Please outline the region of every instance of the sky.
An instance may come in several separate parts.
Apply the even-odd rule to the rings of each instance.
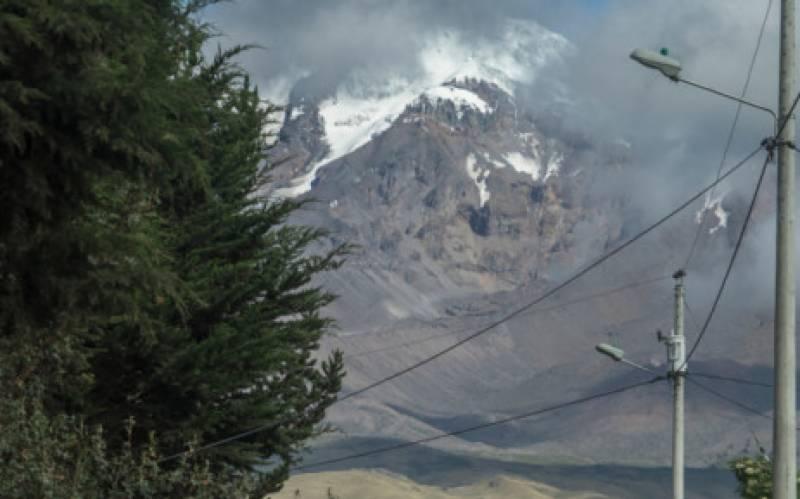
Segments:
[[[209,7],[203,16],[223,34],[214,41],[224,45],[253,43],[263,47],[246,53],[241,61],[267,96],[286,95],[296,79],[311,72],[323,86],[336,87],[355,71],[412,73],[419,70],[418,54],[425,41],[443,31],[456,32],[462,40],[501,41],[509,21],[533,21],[565,37],[571,43],[561,60],[542,69],[533,84],[518,89],[518,98],[536,112],[557,114],[567,127],[599,141],[623,140],[631,145],[637,174],[631,185],[624,185],[646,217],[661,215],[714,178],[736,110],[735,103],[671,81],[628,58],[633,48],[667,49],[682,62],[684,77],[733,94],[741,93],[765,12],[771,7],[746,99],[775,108],[777,103],[778,18],[779,2],[766,0],[498,0],[236,0]],[[729,167],[754,149],[773,127],[768,117],[750,109],[743,109],[728,158]],[[763,226],[753,228],[757,238],[749,252],[760,263],[750,271],[766,271],[773,260],[771,246],[757,241],[768,239],[773,221],[766,216]],[[743,174],[722,189],[749,199],[755,165],[751,173]]]
[[[254,76],[265,95],[278,95],[276,87],[287,87],[299,76],[311,71],[334,85],[356,68],[413,70],[420,42],[440,30],[456,31],[466,38],[498,39],[509,19],[532,20],[566,37],[576,49],[539,79],[563,85],[566,107],[560,110],[574,127],[613,134],[645,150],[664,149],[661,155],[673,162],[688,162],[697,156],[709,161],[721,151],[737,106],[733,103],[671,82],[631,61],[627,55],[635,47],[666,48],[683,62],[686,77],[732,93],[740,93],[768,0],[677,0],[666,2],[659,0],[502,0],[488,3],[483,0],[232,0],[209,8],[204,16],[224,34],[215,40],[221,44],[254,43],[263,47],[246,53],[241,62]],[[774,107],[776,99],[777,45],[777,5],[772,10],[747,98]],[[744,152],[769,130],[769,122],[748,109],[743,114],[739,133],[734,148]]]

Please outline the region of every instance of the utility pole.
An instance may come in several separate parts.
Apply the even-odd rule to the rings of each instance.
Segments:
[[[775,313],[774,351],[775,401],[773,429],[773,499],[796,499],[797,491],[796,472],[796,457],[795,334],[794,205],[795,166],[794,153],[790,146],[795,136],[795,119],[789,115],[795,91],[795,0],[781,0],[779,91],[779,123],[785,123],[777,140],[778,176]]]
[[[684,327],[684,311],[685,295],[683,278],[687,275],[684,270],[678,270],[673,275],[675,282],[674,326],[671,334],[665,336],[659,329],[657,333],[658,340],[665,343],[667,348],[668,368],[668,375],[673,383],[673,434],[672,449],[673,499],[684,499],[684,401],[685,379],[687,368]],[[621,349],[610,344],[603,343],[595,346],[596,350],[617,362],[622,362],[636,369],[653,374],[658,374],[650,369],[625,358],[625,352]]]
[[[684,399],[685,375],[687,371],[684,329],[684,305],[685,295],[683,279],[685,275],[684,270],[678,270],[673,276],[675,282],[674,327],[671,335],[659,337],[666,343],[669,366],[669,376],[673,383],[673,440],[672,445],[673,499],[684,499]]]

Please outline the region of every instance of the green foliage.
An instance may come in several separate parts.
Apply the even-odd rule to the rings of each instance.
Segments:
[[[251,496],[279,489],[307,439],[326,429],[319,425],[341,387],[343,364],[340,352],[320,360],[316,354],[321,336],[332,324],[319,313],[334,297],[311,283],[316,274],[338,268],[347,247],[316,255],[312,250],[322,231],[286,224],[300,202],[268,200],[262,193],[268,170],[264,131],[275,109],[263,105],[248,78],[232,61],[243,46],[205,59],[202,49],[214,34],[193,15],[212,0],[5,0],[0,6],[0,37],[7,41],[0,49],[0,233],[0,350],[16,353],[0,362],[3,410],[25,420],[3,422],[3,455],[27,470],[29,496],[49,497],[67,478],[77,480],[76,497],[115,497],[110,491],[125,490],[123,497],[219,497],[192,487],[201,478],[210,482],[248,476]],[[203,465],[176,460],[157,466],[158,457],[260,427],[268,429],[198,454]],[[255,479],[249,473],[258,465],[268,470]],[[16,454],[39,445],[40,452]],[[32,398],[30,385],[42,386]]]
[[[77,418],[63,415],[48,417],[35,398],[0,399],[0,456],[4,465],[0,468],[0,497],[11,499],[25,499],[33,497],[45,499],[80,498],[170,498],[181,497],[204,498],[252,498],[257,482],[256,476],[227,472],[213,472],[207,460],[182,460],[174,467],[166,470],[160,467],[156,442],[153,438],[146,447],[137,452],[127,443],[119,452],[112,452],[106,447],[105,437],[100,429],[88,427]],[[132,421],[127,426],[129,433],[135,427]]]
[[[756,457],[751,457],[747,456],[738,458],[729,463],[730,468],[735,474],[738,484],[738,493],[745,499],[768,499],[772,497],[772,463],[765,455],[760,455]],[[800,476],[798,476],[798,492],[800,492]]]
[[[86,370],[86,357],[91,354],[92,340],[109,321],[147,321],[142,311],[142,303],[155,295],[169,293],[176,283],[162,263],[165,256],[160,226],[154,222],[153,213],[164,171],[187,178],[191,161],[175,161],[177,149],[167,133],[181,122],[176,112],[190,96],[178,75],[181,69],[177,49],[181,40],[194,38],[189,21],[179,10],[180,2],[169,0],[5,0],[0,11],[0,113],[0,214],[0,336],[17,341],[29,335],[44,343],[59,341],[70,343],[70,355],[54,357],[32,371],[71,386],[70,393],[54,393],[48,400],[69,407],[88,386],[94,376]],[[20,372],[31,371],[26,364]]]
[[[103,355],[94,357],[92,371],[96,374],[91,403],[99,412],[94,420],[108,427],[133,414],[141,430],[135,440],[142,443],[150,431],[157,431],[168,452],[183,451],[188,440],[214,441],[259,427],[271,428],[206,452],[222,463],[245,469],[271,459],[271,471],[265,474],[264,492],[273,491],[286,477],[304,441],[317,433],[326,408],[335,400],[343,377],[341,355],[337,354],[319,364],[312,357],[329,322],[318,314],[334,297],[310,284],[314,275],[337,267],[346,247],[323,255],[310,255],[307,248],[324,233],[310,228],[285,225],[287,217],[301,205],[292,201],[271,202],[262,195],[266,149],[263,131],[270,119],[270,109],[262,107],[256,90],[230,59],[239,52],[235,50],[205,62],[199,53],[193,58],[204,111],[205,140],[197,147],[204,169],[203,181],[174,186],[164,214],[170,228],[171,270],[183,285],[185,305],[178,314],[175,303],[153,304],[151,313],[162,325],[152,338],[144,338],[125,323],[109,328],[100,345]]]
[[[108,174],[147,175],[162,165],[160,130],[151,126],[151,119],[163,113],[159,96],[167,95],[168,76],[175,72],[175,65],[161,49],[168,31],[160,14],[171,2],[125,1],[87,1],[7,0],[0,12],[0,37],[7,41],[0,50],[0,179],[4,187],[0,205],[3,215],[0,225],[0,241],[6,243],[16,236],[15,245],[4,244],[4,264],[15,263],[49,239],[65,234],[60,230],[85,210],[87,201],[92,201],[96,180]],[[56,305],[61,301],[50,297],[43,305]]]

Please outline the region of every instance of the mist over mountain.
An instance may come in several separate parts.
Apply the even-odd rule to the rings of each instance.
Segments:
[[[688,92],[628,64],[629,45],[671,45],[686,61],[686,69],[727,90],[740,69],[732,64],[712,73],[704,61],[723,44],[743,48],[735,10],[716,1],[703,7],[680,1],[680,10],[716,15],[716,40],[701,53],[702,26],[651,2],[613,2],[594,13],[584,32],[562,24],[564,36],[554,30],[555,19],[586,22],[586,15],[537,5],[527,10],[514,1],[479,18],[482,7],[466,1],[463,18],[443,6],[439,16],[415,17],[419,4],[355,9],[348,1],[335,8],[315,7],[291,22],[318,35],[263,66],[274,69],[262,86],[268,98],[285,107],[272,157],[281,164],[272,171],[271,196],[314,199],[295,220],[330,230],[327,244],[355,243],[358,247],[344,268],[318,283],[340,296],[327,310],[339,325],[322,348],[344,350],[348,371],[345,394],[419,361],[527,303],[667,213],[713,179],[732,107]],[[689,342],[697,335],[741,227],[752,191],[755,168],[746,167],[666,224],[542,304],[415,371],[333,408],[328,420],[349,438],[422,438],[642,380],[644,376],[597,355],[592,348],[599,342],[617,343],[632,357],[660,372],[666,370],[664,346],[656,342],[656,330],[669,331],[672,319],[672,272],[681,268],[698,229],[698,245],[688,268]],[[666,465],[670,455],[670,387],[662,383],[587,405],[432,444],[445,450],[492,457],[576,463]],[[739,260],[715,319],[690,369],[769,380],[771,356],[771,237],[774,176],[769,173]],[[694,466],[718,464],[769,439],[769,422],[689,387],[687,403],[687,461]],[[726,166],[756,147],[765,130],[758,118],[745,114]],[[714,383],[714,387],[768,413],[771,391]],[[770,76],[754,84],[755,100],[766,94]],[[641,14],[650,9],[663,14],[660,20]],[[632,283],[640,284],[611,294],[605,291]]]

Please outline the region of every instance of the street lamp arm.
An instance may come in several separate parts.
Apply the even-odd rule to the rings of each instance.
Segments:
[[[770,114],[776,127],[777,127],[778,118],[775,112],[770,108],[756,104],[735,96],[692,81],[679,76],[671,79],[684,83],[689,85],[712,93],[758,110],[764,111]]]
[[[774,127],[777,135],[778,123],[778,117],[772,109],[747,101],[743,99],[697,83],[690,80],[684,79],[681,75],[682,67],[680,61],[668,56],[665,50],[659,53],[650,50],[638,48],[634,50],[630,55],[631,58],[646,67],[657,70],[670,79],[675,82],[682,82],[695,87],[734,101],[752,108],[761,110],[770,114],[773,119]]]
[[[650,373],[651,374],[658,375],[660,374],[646,367],[629,360],[625,358],[624,358],[619,361],[627,365],[637,369],[640,370]]]
[[[616,362],[621,362],[636,369],[644,371],[655,375],[659,375],[655,371],[629,360],[625,358],[625,354],[624,350],[609,344],[602,343],[595,346],[595,349],[600,353],[609,357]]]

